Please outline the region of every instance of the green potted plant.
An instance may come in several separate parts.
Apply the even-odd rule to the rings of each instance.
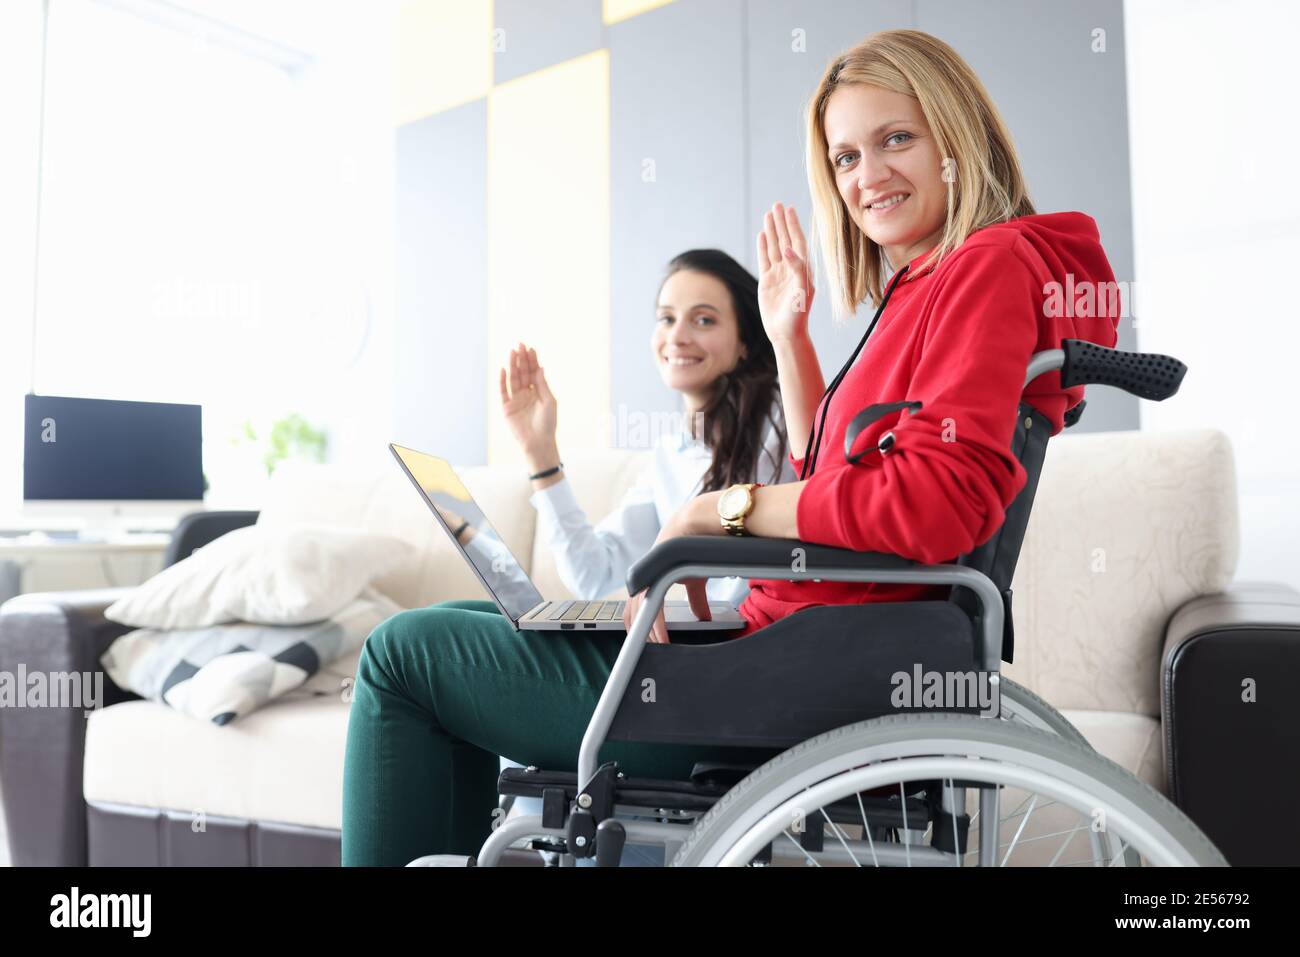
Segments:
[[[327,437],[324,431],[313,428],[301,414],[295,412],[272,422],[260,436],[250,420],[245,420],[234,442],[238,445],[249,444],[260,447],[261,461],[270,477],[279,463],[292,459],[321,463],[326,461]]]

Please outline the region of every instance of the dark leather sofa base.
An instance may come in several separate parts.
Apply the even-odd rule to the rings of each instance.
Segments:
[[[1169,795],[1221,850],[1231,865],[1300,865],[1300,817],[1296,813],[1300,784],[1300,592],[1282,584],[1240,582],[1221,594],[1203,596],[1185,604],[1173,617],[1167,630],[1162,677],[1162,714]]]
[[[336,830],[208,816],[202,823],[203,830],[196,831],[190,813],[91,802],[87,806],[88,853],[90,866],[340,866],[341,856],[341,833]]]
[[[229,818],[206,818],[203,831],[195,831],[190,814],[116,804],[93,802],[86,805],[89,837],[89,859],[91,866],[234,866],[339,867],[341,862],[341,840],[340,831]],[[502,854],[501,867],[543,867],[543,862],[537,852],[511,847]]]

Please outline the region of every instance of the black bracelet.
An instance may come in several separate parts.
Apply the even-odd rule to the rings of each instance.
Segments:
[[[529,475],[528,477],[530,481],[544,479],[556,474],[564,468],[562,461],[560,464],[552,468]]]
[[[459,542],[461,536],[470,525],[470,522],[467,518],[453,533],[454,538]]]

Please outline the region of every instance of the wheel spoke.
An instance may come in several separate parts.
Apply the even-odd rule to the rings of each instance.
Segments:
[[[1034,794],[1030,806],[1020,824],[1005,857],[1004,857],[1000,866],[1005,866],[1007,860],[1010,856],[1020,836],[1028,822],[1033,812],[1038,795]]]
[[[787,830],[783,829],[782,832],[804,855],[812,864],[819,867],[821,866],[811,854],[803,847],[802,843],[794,838]]]
[[[1047,840],[1065,835],[1071,835],[1087,828],[1088,824],[1082,824],[1077,827],[1031,837],[1025,839],[1018,842],[1022,846],[1034,843],[1040,841]],[[1007,847],[1010,842],[1001,845],[1001,847]]]
[[[1128,848],[1128,843],[1121,841],[1121,847],[1117,855],[1113,858],[1108,866],[1113,868],[1119,862],[1124,860],[1125,853]]]
[[[861,864],[853,853],[840,829],[830,818],[823,807],[821,813],[846,851],[856,867],[861,867]]]
[[[956,787],[949,778],[949,811],[953,828],[953,856],[954,866],[962,867],[962,855],[960,851],[960,844],[958,835],[957,816],[965,811],[963,798],[963,807],[958,808],[956,802]]]
[[[1061,802],[1056,800],[1051,800],[1044,803],[1038,804],[1035,810],[1040,811],[1051,806],[1061,804]],[[1001,819],[1000,823],[1003,824],[1007,823],[1015,817],[1018,816],[1018,812]]]
[[[879,862],[876,853],[870,824],[866,815],[861,796],[861,792],[858,792],[856,796],[863,821],[863,827],[871,853],[874,867],[880,868]]]
[[[910,830],[908,827],[907,817],[906,796],[903,782],[899,781],[899,785],[903,819],[903,828],[905,832]],[[910,841],[905,833],[904,845],[907,862],[907,866],[911,868],[911,860]]]
[[[1088,866],[1093,867],[1098,866],[1098,862],[1096,858],[1089,858],[1071,862],[1069,864],[1057,865],[1061,867],[1075,867]],[[1102,859],[1106,866],[1110,866],[1109,859]]]
[[[999,825],[1005,824],[1019,814],[1021,809],[1025,807],[1029,802],[1033,796],[1032,794],[1024,799],[1016,809],[1004,818],[999,818]]]

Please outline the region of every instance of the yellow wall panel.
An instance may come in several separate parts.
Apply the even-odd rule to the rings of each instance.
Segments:
[[[667,4],[673,0],[603,0],[603,18],[605,24],[613,24]]]
[[[493,82],[492,34],[494,19],[492,0],[402,0],[398,9],[396,38],[395,125],[401,125],[487,95]]]
[[[488,456],[490,464],[523,461],[501,418],[497,373],[511,348],[521,340],[536,348],[559,403],[559,440],[561,453],[608,447],[610,392],[610,288],[609,51],[600,50],[494,87],[488,102],[488,161],[489,379]]]

